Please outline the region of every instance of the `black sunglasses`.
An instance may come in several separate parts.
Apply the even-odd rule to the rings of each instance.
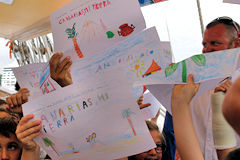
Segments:
[[[166,149],[166,145],[163,143],[159,144],[156,144],[156,146],[158,147],[154,148],[157,154],[158,153],[164,153]],[[150,152],[151,150],[147,151],[145,152]]]
[[[214,20],[215,21],[219,22],[220,23],[227,24],[225,25],[230,25],[234,26],[234,27],[237,32],[238,37],[239,39],[239,31],[238,26],[235,21],[233,21],[230,17],[224,16],[223,17],[219,17]]]

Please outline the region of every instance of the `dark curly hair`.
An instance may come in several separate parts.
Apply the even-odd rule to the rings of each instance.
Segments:
[[[0,118],[0,134],[8,138],[10,138],[10,134],[17,135],[15,134],[18,122],[17,122],[15,117],[9,116],[5,117]]]

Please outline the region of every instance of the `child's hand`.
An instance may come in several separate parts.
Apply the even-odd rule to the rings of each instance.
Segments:
[[[24,116],[20,121],[17,127],[16,132],[17,137],[21,142],[23,145],[23,149],[25,149],[29,151],[35,151],[38,147],[38,146],[33,139],[39,135],[40,135],[42,126],[41,121],[39,120],[30,121],[34,116],[33,114],[29,114],[29,115]]]

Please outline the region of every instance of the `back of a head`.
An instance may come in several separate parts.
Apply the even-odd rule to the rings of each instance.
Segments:
[[[229,153],[225,159],[226,160],[239,160],[240,158],[240,148],[237,149]]]

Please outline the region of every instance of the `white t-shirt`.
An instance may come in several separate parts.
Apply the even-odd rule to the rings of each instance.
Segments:
[[[214,141],[212,131],[212,117],[211,102],[211,98],[212,90],[208,91],[204,94],[198,97],[198,98],[191,102],[190,106],[191,108],[193,124],[197,134],[201,149],[204,156],[204,159],[209,160],[218,160],[216,151],[214,145]]]
[[[213,90],[209,90],[211,91],[208,91],[190,103],[192,117],[193,123],[200,145],[205,160],[218,160],[216,150],[214,144],[214,142],[212,130],[212,115],[211,100],[211,96],[213,92]],[[240,140],[238,136],[236,134],[237,142],[237,146],[239,146],[240,144]]]

